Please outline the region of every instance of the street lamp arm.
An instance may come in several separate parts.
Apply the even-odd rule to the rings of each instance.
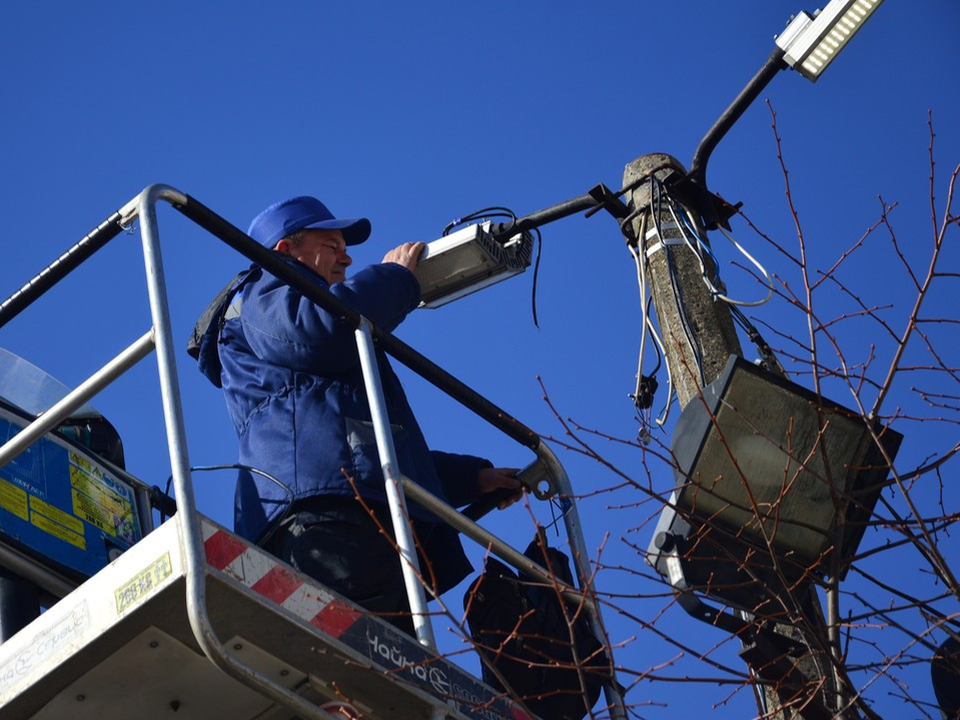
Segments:
[[[713,125],[701,141],[694,155],[688,175],[706,188],[705,175],[707,162],[715,147],[778,72],[788,67],[784,59],[785,51],[778,47],[771,54],[765,63]]]
[[[601,183],[592,188],[585,194],[565,201],[506,223],[501,223],[491,227],[491,232],[497,239],[505,239],[516,234],[536,229],[541,226],[564,218],[585,211],[588,217],[599,210],[605,210],[618,220],[627,217],[629,210],[619,197],[619,193],[615,193]]]
[[[765,63],[713,125],[701,141],[694,155],[690,170],[685,175],[668,177],[666,183],[681,202],[696,210],[702,218],[703,225],[711,230],[721,226],[729,229],[728,221],[739,205],[732,205],[710,191],[707,186],[706,169],[709,158],[720,141],[778,72],[788,67],[784,60],[785,51],[778,47],[769,57]]]

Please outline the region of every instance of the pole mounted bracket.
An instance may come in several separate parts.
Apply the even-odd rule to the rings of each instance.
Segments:
[[[796,713],[804,720],[831,720],[834,716],[826,706],[818,693],[810,691],[810,684],[797,666],[797,661],[807,650],[806,646],[795,639],[777,632],[765,622],[751,621],[731,614],[708,605],[689,589],[675,586],[674,591],[679,604],[691,617],[737,636],[743,644],[739,654],[760,680],[774,688],[783,697],[806,697],[803,706],[796,709]]]
[[[721,226],[730,231],[729,219],[738,212],[743,203],[731,204],[707,188],[704,177],[705,173],[702,166],[699,173],[697,168],[684,175],[675,171],[664,179],[664,183],[672,196],[676,198],[681,204],[693,209],[698,213],[705,228],[712,230]]]
[[[614,218],[621,221],[628,217],[630,213],[628,206],[622,202],[618,196],[602,183],[599,183],[588,191],[588,195],[596,202],[596,206],[590,209],[585,214],[586,219],[601,210],[605,210],[611,214]]]
[[[745,642],[739,655],[753,670],[756,675],[767,683],[782,697],[793,697],[804,698],[804,702],[793,711],[805,720],[832,720],[836,716],[825,704],[819,693],[813,687],[797,666],[796,653],[785,647],[783,643],[784,637],[762,629],[750,641]]]

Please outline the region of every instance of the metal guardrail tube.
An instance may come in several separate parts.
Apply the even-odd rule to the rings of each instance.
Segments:
[[[534,488],[546,475],[551,479],[550,491],[573,497],[569,479],[559,462],[537,434],[398,339],[375,325],[303,274],[280,254],[267,249],[200,203],[170,186],[150,185],[0,306],[0,328],[139,217],[152,322],[152,329],[0,448],[0,468],[56,427],[92,397],[156,349],[164,419],[177,505],[174,521],[184,555],[187,615],[195,638],[206,657],[223,672],[307,720],[330,720],[334,717],[309,700],[241,661],[216,636],[206,603],[207,563],[187,448],[167,290],[162,265],[156,206],[161,199],[240,253],[355,329],[395,533],[403,558],[402,567],[418,641],[432,651],[437,652],[403,493],[513,566],[549,583],[557,582],[549,572],[401,474],[398,464],[382,389],[375,347],[383,350],[510,437],[537,453],[538,461],[524,470]],[[604,641],[596,596],[590,585],[590,566],[575,504],[565,514],[575,566],[582,590],[564,586],[560,588],[567,600],[584,606],[600,639]],[[8,549],[0,548],[0,562],[55,596],[64,596],[74,587],[68,578],[49,573],[32,576],[20,567],[24,559]],[[524,219],[536,221],[550,213],[572,214],[596,202],[586,195]],[[614,718],[624,718],[622,699],[607,690]],[[430,720],[441,720],[446,711],[434,707]],[[150,525],[150,509],[144,510],[143,527]],[[141,490],[141,509],[146,505],[147,490]]]
[[[60,424],[99,392],[149,354],[154,349],[152,329],[144,335],[109,363],[31,423],[0,448],[0,467],[4,466],[14,458]]]
[[[401,473],[399,469],[376,356],[368,319],[364,319],[356,333],[357,344],[374,428],[388,502],[395,536],[399,551],[402,572],[417,639],[425,647],[436,653],[436,642],[427,611],[427,601],[421,577],[416,547],[409,521],[409,516],[400,483]]]
[[[556,583],[556,578],[545,569],[476,523],[467,518],[443,501],[411,480],[405,478],[403,484],[406,495],[445,522],[480,545],[489,548],[493,554],[515,567],[550,584]],[[568,601],[578,604],[582,602],[588,608],[594,608],[593,601],[576,588],[565,587],[561,585],[561,592]]]
[[[0,328],[15,317],[92,255],[124,230],[121,221],[123,216],[121,211],[117,211],[12,295],[0,305]]]
[[[162,199],[175,206],[183,206],[187,197],[175,189],[162,185],[152,185],[142,192],[140,198],[140,219],[150,303],[156,337],[157,357],[173,481],[176,490],[178,509],[175,518],[184,549],[187,592],[186,600],[188,617],[196,639],[206,656],[221,670],[302,716],[314,720],[332,720],[332,716],[314,704],[248,666],[229,653],[212,628],[206,603],[205,580],[205,558],[202,536],[190,472],[174,354],[174,349],[167,297],[160,255],[156,216],[156,201]]]
[[[592,631],[605,649],[611,661],[610,678],[604,685],[604,691],[612,719],[617,720],[626,720],[625,706],[621,691],[613,679],[617,676],[614,671],[612,649],[608,641],[601,614],[591,591],[592,581],[587,551],[577,508],[574,502],[565,512],[564,518],[580,589],[560,587],[561,593],[567,601],[582,606],[588,615]],[[441,519],[516,568],[549,583],[557,583],[556,577],[540,566],[456,510],[410,480],[404,480],[404,490],[410,498],[435,514]],[[553,480],[561,496],[573,497],[573,489],[566,472],[553,452],[545,445],[541,443],[536,450],[540,460]]]
[[[573,555],[573,561],[581,587],[586,588],[591,578],[589,569],[588,552],[583,536],[583,531],[576,503],[571,503],[570,507],[564,510],[564,520]],[[544,444],[537,449],[539,460],[545,465],[548,475],[552,478],[558,493],[561,497],[574,498],[574,492],[568,475],[552,450]]]
[[[185,196],[185,202],[173,205],[180,212],[245,256],[288,284],[302,294],[356,329],[362,320],[359,313],[290,266],[287,261],[258,243],[217,214],[191,197]],[[540,438],[536,433],[409,346],[389,333],[371,325],[371,332],[377,343],[390,355],[519,443],[535,450],[540,445]]]
[[[565,511],[564,520],[579,584],[587,598],[592,601],[595,592],[591,590],[593,577],[590,571],[589,554],[585,542],[578,510],[576,503],[571,503],[570,507]],[[612,678],[617,677],[614,671],[612,649],[608,641],[601,614],[596,602],[585,603],[594,636],[604,645],[611,662],[611,679],[604,684],[604,692],[613,720],[626,720],[625,707],[621,691]],[[542,445],[538,450],[538,457],[544,463],[557,486],[561,496],[573,498],[573,488],[566,471],[549,447]]]
[[[540,436],[503,410],[483,397],[434,363],[395,337],[381,330],[374,328],[374,336],[386,352],[438,388],[508,436],[517,442],[533,450],[540,444]]]
[[[43,591],[58,599],[64,597],[78,587],[77,583],[39,565],[35,560],[26,557],[6,546],[0,544],[0,565],[39,587]]]

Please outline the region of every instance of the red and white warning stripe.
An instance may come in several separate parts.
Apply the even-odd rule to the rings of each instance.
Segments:
[[[270,600],[334,637],[339,637],[361,617],[362,613],[351,605],[311,582],[263,551],[250,545],[237,536],[210,523],[201,522],[206,556],[209,565],[238,581],[266,599]]]
[[[335,638],[339,637],[365,615],[353,605],[310,581],[265,552],[227,531],[203,519],[201,523],[207,562],[210,567],[232,578],[261,596],[272,601]],[[519,706],[509,703],[510,714],[514,720],[531,720]],[[498,712],[490,717],[506,717]]]

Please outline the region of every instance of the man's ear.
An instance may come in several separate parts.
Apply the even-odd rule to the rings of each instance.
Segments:
[[[283,253],[281,254],[291,255],[290,248],[291,250],[292,244],[288,239],[284,238],[277,242],[273,249],[278,252]]]

